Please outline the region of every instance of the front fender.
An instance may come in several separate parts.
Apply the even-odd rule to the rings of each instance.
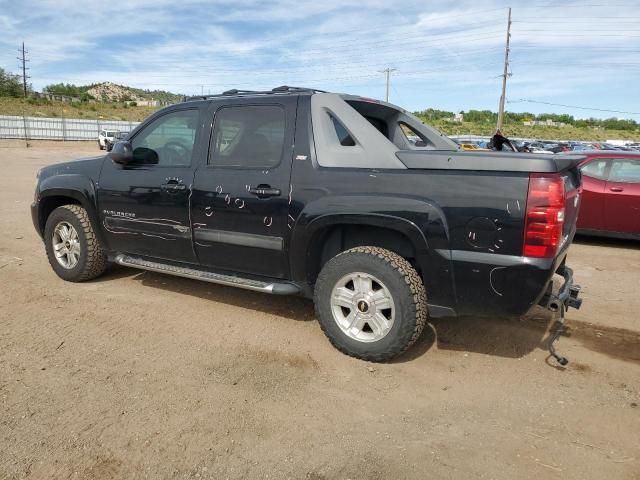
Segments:
[[[46,212],[42,207],[47,198],[58,197],[66,197],[76,200],[87,211],[95,233],[103,245],[105,244],[99,228],[99,221],[96,208],[96,190],[95,185],[91,178],[82,174],[65,174],[63,175],[56,175],[43,179],[39,185],[36,194],[36,199],[38,224],[38,229],[41,236],[42,236],[46,220],[45,216]]]
[[[437,205],[422,198],[407,196],[368,195],[353,194],[337,196],[323,196],[307,204],[299,216],[291,237],[291,270],[293,279],[302,283],[309,283],[311,274],[308,270],[313,252],[312,246],[315,239],[330,227],[341,225],[358,225],[378,227],[396,231],[404,235],[412,244],[416,253],[416,260],[420,267],[427,292],[429,303],[435,307],[442,306],[448,309],[455,309],[455,296],[452,263],[435,252],[438,248],[449,249],[448,230],[445,217],[442,211]]]

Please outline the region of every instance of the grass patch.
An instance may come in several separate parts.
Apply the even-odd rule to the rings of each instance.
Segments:
[[[51,101],[44,99],[31,98],[27,99],[20,98],[0,97],[0,115],[31,116],[61,118],[106,119],[121,119],[127,121],[140,121],[159,109],[159,107],[134,106],[121,103],[67,103]]]

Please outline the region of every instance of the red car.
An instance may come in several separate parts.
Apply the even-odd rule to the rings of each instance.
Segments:
[[[593,235],[640,239],[640,153],[601,150],[595,151],[579,152],[587,157],[581,164],[580,168],[583,176],[583,192],[577,225],[578,233]]]

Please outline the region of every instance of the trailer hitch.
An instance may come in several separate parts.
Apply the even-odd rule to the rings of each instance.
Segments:
[[[559,312],[558,326],[548,342],[548,349],[551,355],[561,366],[565,366],[570,362],[567,358],[557,353],[554,344],[558,339],[564,330],[565,318],[565,313],[568,308],[572,308],[579,309],[583,301],[579,297],[581,286],[573,284],[573,271],[568,267],[562,265],[556,272],[564,277],[565,281],[561,287],[557,295],[552,296],[547,306],[547,308],[553,312]]]

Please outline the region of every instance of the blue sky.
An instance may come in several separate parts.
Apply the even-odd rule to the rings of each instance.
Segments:
[[[433,108],[452,110],[485,109],[498,110],[508,5],[513,9],[511,65],[507,91],[508,111],[569,113],[578,117],[612,117],[640,119],[640,1],[621,0],[557,1],[542,0],[502,2],[447,1],[331,0],[307,2],[288,0],[251,1],[139,0],[120,2],[87,2],[68,0],[0,0],[0,66],[18,74],[17,50],[24,39],[29,52],[31,81],[37,90],[52,82],[83,84],[104,81],[189,94],[220,92],[228,88],[265,89],[284,84],[305,86],[384,98],[384,75],[378,71],[388,66],[397,69],[392,75],[390,101],[410,110]],[[532,103],[541,102],[625,112],[617,113]]]

